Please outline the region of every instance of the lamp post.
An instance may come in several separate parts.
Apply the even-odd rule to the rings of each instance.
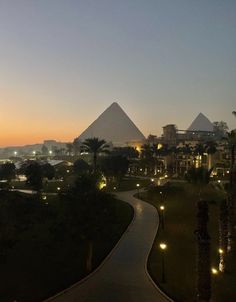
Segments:
[[[167,247],[167,244],[162,242],[161,244],[160,242],[160,246],[162,257],[162,261],[161,259],[162,263],[161,261],[162,265],[161,263],[162,269],[162,273],[161,282],[164,283],[166,282],[165,269],[165,251]]]
[[[139,190],[140,184],[138,183],[136,184],[138,195],[138,199],[139,197],[140,193],[139,195]]]
[[[161,215],[160,214],[161,221],[161,225],[163,231],[164,229],[164,212],[165,208],[164,205],[161,205],[160,207],[160,211]]]

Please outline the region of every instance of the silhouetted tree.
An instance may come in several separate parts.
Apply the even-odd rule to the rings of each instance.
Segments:
[[[90,167],[88,163],[82,159],[79,159],[75,161],[73,167],[74,172],[79,175],[85,174],[89,172],[90,171]]]
[[[101,169],[104,174],[109,182],[116,181],[119,183],[122,178],[126,174],[128,169],[129,163],[128,159],[122,156],[107,156],[109,157],[105,157],[101,162]]]
[[[66,199],[65,205],[67,210],[65,212],[69,211],[68,215],[68,219],[71,219],[72,217],[76,217],[75,222],[78,224],[81,238],[86,241],[87,249],[86,264],[86,268],[87,272],[91,272],[93,265],[94,241],[100,236],[104,226],[111,217],[110,215],[112,214],[109,209],[109,205],[110,195],[99,190],[97,184],[99,180],[95,174],[91,175],[83,175],[77,178],[75,185],[71,188],[66,196],[61,198]]]
[[[26,167],[25,172],[25,173],[27,180],[26,182],[35,190],[39,192],[42,188],[43,171],[41,166],[40,164],[36,162],[32,162]]]
[[[42,169],[43,177],[44,177],[50,180],[54,178],[55,176],[55,169],[51,164],[47,163],[43,165],[42,164]]]
[[[105,140],[101,140],[98,138],[97,139],[96,137],[87,139],[83,142],[83,146],[87,152],[91,153],[93,156],[93,161],[94,173],[97,169],[97,158],[99,153],[108,153],[108,145],[107,145]]]
[[[216,149],[217,145],[216,142],[212,141],[210,141],[206,143],[205,146],[205,150],[208,155],[208,169],[211,169],[212,167],[212,155],[216,153],[217,149],[217,147]]]
[[[13,163],[6,163],[1,165],[0,166],[0,179],[3,180],[7,180],[8,186],[9,188],[12,179],[14,179],[16,175],[16,171],[15,166]]]
[[[220,256],[219,263],[219,270],[222,272],[224,272],[226,268],[226,258],[225,260],[228,242],[228,237],[227,239],[228,233],[228,211],[227,202],[226,200],[222,200],[220,204],[219,221],[219,248],[224,252],[219,255]]]
[[[195,232],[197,236],[197,241],[198,245],[197,254],[197,297],[198,301],[206,302],[210,301],[211,295],[211,280],[210,257],[210,237],[208,233],[207,225],[209,217],[208,214],[208,206],[207,201],[199,200],[197,204],[198,211],[197,214],[197,229]]]

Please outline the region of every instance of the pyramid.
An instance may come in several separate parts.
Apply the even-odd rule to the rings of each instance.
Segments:
[[[83,141],[88,138],[97,137],[105,140],[114,144],[121,145],[128,143],[128,142],[141,141],[145,139],[144,135],[141,132],[117,103],[114,102],[77,138],[81,141]]]
[[[213,130],[213,125],[207,117],[201,113],[199,113],[199,114],[195,119],[190,126],[189,125],[188,131],[208,131],[212,132]]]

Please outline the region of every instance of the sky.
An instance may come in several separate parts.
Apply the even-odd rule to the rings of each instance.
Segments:
[[[55,139],[59,141],[72,141],[112,103],[117,101],[146,137],[149,133],[161,135],[163,126],[170,123],[176,124],[179,129],[186,129],[200,111],[212,121],[226,121],[230,129],[236,128],[236,118],[231,114],[236,107],[236,0],[230,0],[61,0],[0,0],[0,146],[21,145],[41,142],[46,139]]]

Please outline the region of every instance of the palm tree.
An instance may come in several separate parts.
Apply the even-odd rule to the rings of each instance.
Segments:
[[[205,146],[206,152],[208,155],[208,169],[210,170],[212,167],[212,155],[216,153],[217,149],[216,148],[217,144],[213,141],[210,141],[206,143]]]
[[[229,157],[231,158],[230,163],[230,178],[227,204],[228,216],[228,233],[227,237],[228,239],[227,248],[227,252],[230,252],[232,249],[232,238],[234,237],[234,233],[235,209],[234,210],[235,204],[235,191],[234,186],[235,178],[234,180],[235,174],[235,157],[236,137],[236,130],[232,130],[232,131],[227,133],[227,138],[226,138],[230,151],[231,156]]]
[[[206,201],[200,200],[197,205],[198,210],[197,217],[197,230],[194,232],[197,236],[197,293],[197,297],[198,301],[206,302],[210,301],[211,295],[211,282],[210,259],[210,237],[208,233],[208,221],[209,217],[208,212],[208,205]]]
[[[189,167],[189,157],[192,153],[192,148],[189,144],[185,144],[182,149],[183,154],[186,156],[186,172],[188,171]]]
[[[202,165],[202,158],[205,151],[205,149],[204,145],[199,143],[199,144],[196,145],[194,150],[194,154],[195,154],[198,160],[197,165],[197,167],[201,167]]]
[[[154,161],[155,161],[154,157],[154,153],[153,146],[152,146],[148,144],[143,144],[141,148],[141,164],[143,164],[144,168],[144,172],[146,176],[149,168],[149,173],[151,169],[155,164]]]
[[[231,157],[230,166],[230,188],[232,191],[233,185],[233,172],[235,161],[235,155],[236,137],[236,130],[232,130],[232,131],[227,133],[227,138],[226,138],[228,146],[229,146],[230,150],[230,155],[231,153],[230,159]]]
[[[197,228],[195,232],[197,236],[197,285],[196,283],[197,297],[198,301],[206,302],[210,301],[211,293],[211,283],[210,260],[210,237],[208,233],[208,229],[207,225],[209,216],[208,215],[208,204],[206,200],[202,200],[201,192],[203,187],[209,183],[210,179],[211,170],[208,170],[203,167],[197,168],[193,167],[189,169],[187,174],[188,180],[194,184],[198,190],[197,211]]]
[[[97,169],[97,158],[99,153],[108,153],[108,148],[109,146],[107,145],[105,140],[98,140],[100,139],[95,137],[93,138],[89,138],[84,141],[83,144],[84,149],[88,152],[92,154],[93,154],[93,159],[94,173]]]

